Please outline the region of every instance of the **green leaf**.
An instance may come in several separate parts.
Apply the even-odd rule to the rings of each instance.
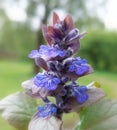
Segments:
[[[25,93],[18,92],[13,94],[12,94],[6,97],[0,101],[0,112],[2,113],[2,117],[11,125],[18,129],[19,130],[27,130],[29,122],[31,119],[33,115],[36,111],[36,109],[37,105],[35,100],[25,94]]]
[[[85,109],[80,113],[80,119],[81,119],[79,123],[75,129],[76,130],[117,130],[117,100],[115,101],[110,100],[106,99],[102,99],[104,100],[101,100],[97,102]]]

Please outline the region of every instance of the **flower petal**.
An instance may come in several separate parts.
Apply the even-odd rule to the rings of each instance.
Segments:
[[[52,103],[48,103],[44,106],[39,106],[38,108],[38,112],[39,110],[38,115],[39,117],[48,118],[49,117],[57,114],[57,107]]]
[[[44,74],[40,73],[39,73],[35,76],[34,80],[34,84],[38,87],[46,88],[49,92],[51,90],[56,90],[58,86],[59,82],[60,84],[60,79],[53,75]]]
[[[87,86],[80,86],[82,87],[78,87],[76,90],[78,91],[76,91],[74,96],[76,97],[78,103],[81,104],[85,103],[88,99],[89,95],[88,97],[87,90],[89,90],[85,87]]]
[[[30,59],[31,58],[37,59],[36,60],[37,65],[39,65],[45,69],[47,69],[47,66],[45,62],[46,61],[50,60],[63,59],[66,57],[66,51],[65,50],[61,50],[60,47],[57,46],[57,45],[53,47],[54,46],[41,45],[39,50],[33,50],[29,55]]]
[[[30,54],[29,53],[29,58],[35,58],[39,57],[39,53],[38,50],[32,50]]]
[[[70,59],[66,60],[65,65],[67,69],[67,74],[65,75],[69,77],[73,80],[75,80],[80,77],[91,73],[93,72],[93,70],[91,66],[86,63],[88,62],[84,59],[82,59],[79,57],[77,58],[68,58]]]

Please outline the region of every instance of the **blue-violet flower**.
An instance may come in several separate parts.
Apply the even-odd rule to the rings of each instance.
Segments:
[[[30,58],[38,58],[38,57],[42,58],[46,61],[47,61],[54,58],[58,57],[63,58],[66,56],[66,51],[65,50],[61,50],[57,45],[53,47],[54,46],[51,46],[41,45],[39,50],[33,50],[29,55]]]
[[[57,78],[57,76],[50,74],[42,73],[38,73],[34,78],[34,84],[38,87],[43,87],[47,89],[48,90],[55,90],[58,86],[60,82],[60,80],[61,79]]]
[[[49,103],[44,106],[39,106],[38,109],[39,113],[38,111],[38,116],[41,117],[45,117],[43,118],[47,117],[46,118],[53,115],[56,115],[57,111],[57,107],[53,104],[51,103]]]
[[[79,56],[78,58],[74,58],[67,64],[69,64],[68,67],[68,71],[70,72],[74,72],[78,75],[80,76],[85,74],[89,71],[90,67],[87,65],[87,61],[84,59],[82,60]]]

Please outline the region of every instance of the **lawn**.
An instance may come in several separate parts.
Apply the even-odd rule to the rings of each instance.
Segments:
[[[10,94],[17,91],[23,91],[22,87],[21,86],[21,82],[22,82],[32,77],[33,76],[32,72],[32,67],[33,65],[27,62],[9,61],[0,61],[0,99],[1,99],[9,94]],[[104,89],[108,96],[112,98],[116,98],[117,96],[117,75],[114,73],[112,73],[104,71],[95,71],[94,73],[85,77],[80,78],[79,80],[79,84],[82,85],[88,84],[93,81],[96,81],[100,83],[101,85],[102,89]],[[0,130],[15,130],[11,127],[5,122],[0,118]],[[70,115],[64,117],[67,121],[66,123],[70,122],[72,118],[76,119],[78,117],[74,114],[70,114]]]

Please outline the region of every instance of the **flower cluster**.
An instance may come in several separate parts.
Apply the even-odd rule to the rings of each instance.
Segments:
[[[92,67],[88,64],[86,59],[82,59],[79,57],[74,57],[74,55],[80,48],[80,39],[86,34],[84,33],[80,33],[78,29],[74,27],[73,21],[71,16],[67,15],[64,20],[61,21],[59,17],[56,13],[53,13],[53,24],[54,25],[50,26],[43,25],[42,28],[43,35],[46,40],[48,44],[49,45],[41,45],[39,49],[40,50],[33,50],[29,55],[30,58],[34,59],[36,64],[44,69],[44,70],[41,74],[40,72],[35,76],[29,80],[22,83],[22,85],[25,89],[27,94],[33,97],[34,98],[41,98],[45,104],[44,106],[40,106],[39,105],[37,114],[36,114],[38,118],[47,118],[52,116],[61,117],[62,113],[67,113],[72,111],[76,111],[86,104],[88,104],[88,101],[91,102],[90,100],[93,92],[96,93],[96,91],[91,91],[93,90],[89,87],[85,85],[81,86],[77,83],[78,78],[79,78],[88,74],[92,73],[93,71]],[[48,98],[48,96],[51,96],[55,98],[55,103],[52,103]],[[94,84],[90,86],[94,86]],[[96,89],[95,87],[92,88]]]

